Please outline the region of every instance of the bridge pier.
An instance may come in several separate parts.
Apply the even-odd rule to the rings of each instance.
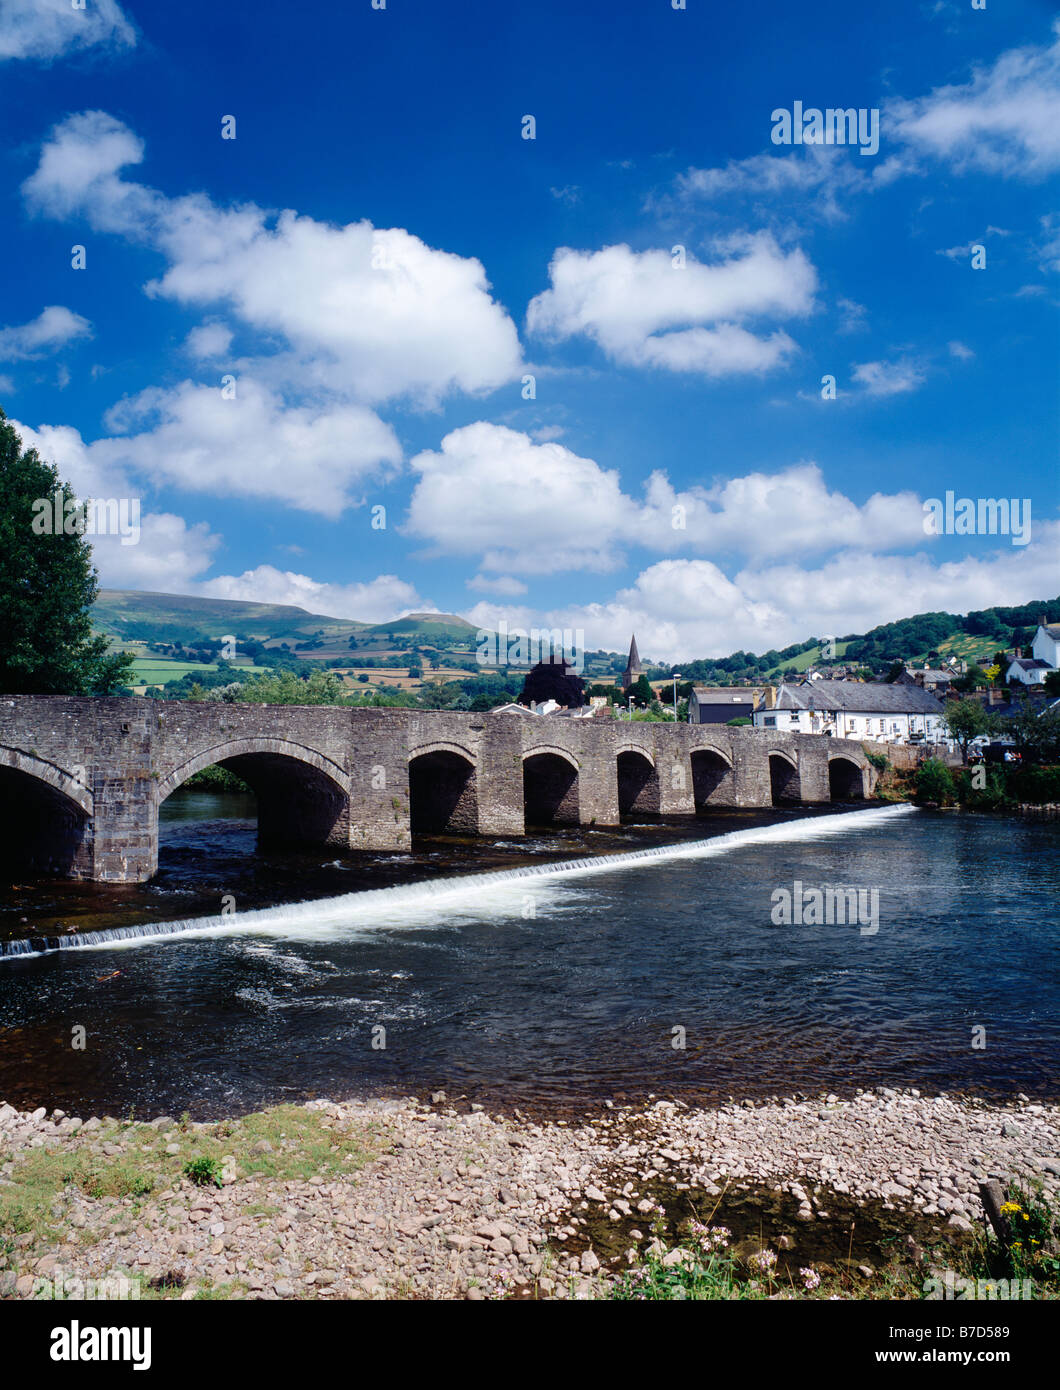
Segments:
[[[620,824],[620,812],[617,758],[610,747],[605,753],[595,751],[579,759],[578,789],[579,820],[581,825],[616,826]]]
[[[687,748],[676,747],[664,752],[660,747],[656,759],[660,804],[660,816],[675,816],[694,815],[696,811],[693,770]]]
[[[144,882],[156,874],[158,861],[157,786],[148,773],[121,777],[98,775],[93,779],[94,812],[91,837],[91,871],[70,875],[100,882]]]
[[[501,720],[483,720],[482,734],[478,747],[477,779],[478,785],[478,830],[480,834],[501,838],[525,835],[522,744],[521,731],[518,725],[518,715]],[[490,775],[488,769],[496,769],[499,775]]]
[[[798,762],[800,801],[807,804],[827,803],[831,800],[829,782],[828,738],[824,742],[824,747],[810,735],[800,735],[798,739],[797,758]]]
[[[356,850],[407,851],[411,848],[411,798],[406,739],[397,740],[387,718],[390,711],[350,711],[344,712],[349,719],[349,748],[346,765],[350,783],[349,848]],[[361,714],[369,715],[368,720],[358,720],[352,717]]]

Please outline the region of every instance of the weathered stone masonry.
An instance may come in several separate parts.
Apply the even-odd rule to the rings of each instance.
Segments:
[[[756,807],[784,801],[815,803],[871,796],[877,777],[858,742],[740,728],[483,714],[89,698],[0,696],[0,830],[7,860],[25,874],[46,873],[111,882],[137,882],[150,878],[158,864],[158,806],[199,769],[218,762],[238,773],[257,793],[262,843],[330,845],[343,849],[400,850],[409,848],[413,831],[518,836],[530,825],[553,823],[617,825],[623,815],[691,815],[705,806]]]

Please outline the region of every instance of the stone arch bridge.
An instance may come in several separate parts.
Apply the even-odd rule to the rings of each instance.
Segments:
[[[243,778],[256,793],[262,844],[331,846],[343,850],[406,850],[414,833],[448,833],[511,837],[550,823],[619,825],[624,817],[692,815],[703,809],[856,800],[872,796],[877,776],[858,742],[745,728],[490,714],[159,701],[151,699],[0,696],[0,854],[13,871],[112,882],[144,882],[157,868],[159,806],[173,791],[206,765],[222,764]]]

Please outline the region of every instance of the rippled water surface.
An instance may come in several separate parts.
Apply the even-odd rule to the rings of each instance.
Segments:
[[[6,941],[216,914],[229,893],[244,915],[209,918],[194,932],[0,960],[0,1097],[76,1111],[217,1114],[293,1097],[444,1088],[451,1094],[546,1109],[677,1092],[690,1100],[878,1084],[1051,1094],[1057,1093],[1060,870],[1057,823],[923,813],[902,806],[809,817],[779,813],[618,832],[573,831],[490,848],[426,841],[413,856],[365,856],[342,862],[315,856],[255,859],[252,805],[188,793],[168,809],[160,876],[153,885],[122,889],[66,885],[16,885],[6,892],[0,920]],[[772,894],[798,880],[805,886],[850,885],[879,892],[878,931],[851,925],[772,924]],[[675,847],[632,862],[599,860],[594,854],[667,843]],[[470,868],[492,871],[487,879],[439,879]],[[76,1026],[87,1030],[85,1051],[70,1047]],[[972,1048],[976,1026],[985,1029],[985,1048]],[[287,910],[270,903],[318,898]]]

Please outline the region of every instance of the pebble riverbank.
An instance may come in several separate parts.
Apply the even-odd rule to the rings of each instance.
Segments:
[[[831,1220],[831,1209],[865,1208],[917,1233],[907,1237],[909,1260],[918,1260],[925,1230],[956,1246],[983,1220],[977,1182],[990,1177],[1039,1181],[1054,1207],[1060,1194],[1060,1107],[1020,1099],[1004,1105],[881,1088],[845,1099],[747,1101],[704,1110],[665,1099],[641,1108],[604,1104],[596,1119],[542,1122],[492,1114],[437,1093],[429,1106],[414,1099],[308,1103],[300,1111],[347,1165],[297,1177],[264,1170],[295,1140],[279,1136],[239,1149],[233,1141],[219,1162],[219,1185],[197,1186],[184,1175],[184,1164],[202,1142],[228,1143],[229,1128],[162,1117],[144,1124],[0,1107],[0,1203],[17,1203],[35,1164],[72,1162],[80,1173],[154,1164],[150,1189],[125,1195],[92,1195],[92,1182],[66,1181],[51,1195],[43,1223],[0,1226],[0,1298],[41,1297],[62,1280],[68,1297],[78,1297],[77,1282],[128,1274],[153,1296],[347,1299],[377,1298],[594,1297],[651,1242],[661,1191],[723,1197],[745,1187],[773,1193],[792,1210],[798,1230],[780,1248]]]

